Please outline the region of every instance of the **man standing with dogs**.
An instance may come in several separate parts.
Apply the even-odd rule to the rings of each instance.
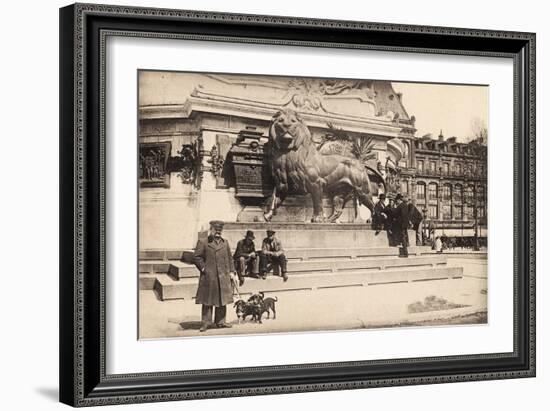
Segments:
[[[223,222],[218,220],[210,221],[210,234],[205,238],[200,238],[197,243],[194,254],[194,262],[200,273],[199,283],[196,295],[196,304],[202,304],[200,333],[206,331],[212,324],[212,313],[214,306],[214,325],[219,328],[231,328],[231,325],[226,323],[226,305],[233,302],[233,284],[237,283],[233,259],[228,242],[222,238]]]

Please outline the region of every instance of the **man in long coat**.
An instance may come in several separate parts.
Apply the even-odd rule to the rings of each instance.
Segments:
[[[236,278],[233,260],[228,242],[221,237],[223,226],[223,221],[210,221],[210,233],[207,238],[198,239],[194,254],[194,262],[200,273],[199,283],[196,296],[196,304],[202,304],[202,323],[200,331],[205,332],[212,323],[212,315],[213,307],[215,307],[214,320],[215,325],[219,328],[230,328],[231,324],[226,324],[226,305],[233,302],[233,283]]]
[[[372,228],[376,231],[377,236],[382,229],[387,219],[387,215],[385,211],[386,210],[385,199],[386,198],[384,193],[379,194],[379,200],[374,207],[372,218]]]
[[[395,220],[396,240],[402,245],[403,257],[408,257],[408,246],[409,248],[408,230],[410,223],[410,210],[407,198],[402,196],[402,194],[397,194],[396,199]]]

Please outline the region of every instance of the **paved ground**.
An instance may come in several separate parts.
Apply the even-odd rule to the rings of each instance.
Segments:
[[[487,287],[486,261],[477,259],[449,258],[449,265],[464,266],[464,279],[429,281],[406,283],[326,289],[311,291],[277,292],[277,319],[264,319],[262,325],[248,321],[238,325],[234,309],[228,305],[228,322],[234,326],[230,329],[209,329],[205,334],[209,335],[262,333],[391,327],[401,326],[486,323]],[[140,338],[181,337],[203,335],[197,331],[200,326],[200,307],[192,301],[178,300],[161,302],[153,291],[140,291]],[[431,296],[448,301],[448,305],[430,306],[431,311],[419,312],[409,312],[409,305],[413,304],[417,307]],[[448,309],[449,306],[460,307]]]

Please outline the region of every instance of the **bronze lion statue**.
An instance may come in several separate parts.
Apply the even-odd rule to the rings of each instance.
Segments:
[[[366,205],[372,213],[374,206],[372,199],[369,176],[365,167],[360,161],[354,158],[333,153],[329,154],[320,153],[312,139],[311,133],[298,114],[294,110],[286,109],[276,113],[272,119],[269,129],[269,151],[271,163],[271,169],[275,185],[273,193],[267,200],[264,215],[265,221],[270,221],[275,211],[283,202],[289,193],[298,194],[310,194],[313,202],[313,213],[312,222],[334,222],[340,217],[347,202],[355,197],[360,204]],[[324,194],[332,199],[332,214],[326,219],[324,215],[322,203]]]

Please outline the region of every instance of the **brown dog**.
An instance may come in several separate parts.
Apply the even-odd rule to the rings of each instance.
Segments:
[[[267,312],[267,319],[271,318],[270,317],[270,313],[273,313],[273,319],[276,319],[276,311],[275,304],[278,300],[277,297],[273,298],[269,297],[264,299],[265,296],[263,292],[261,292],[252,295],[248,300],[248,304],[255,304],[260,306],[260,313],[259,315],[261,323],[261,318],[263,314]]]
[[[236,314],[238,319],[238,323],[244,322],[247,316],[251,316],[254,321],[261,323],[261,306],[258,304],[249,303],[242,300],[239,300],[234,303],[234,307],[236,310]]]
[[[275,304],[278,300],[277,297],[272,298],[268,297],[269,298],[262,299],[262,301],[260,305],[260,315],[259,313],[260,321],[261,322],[262,315],[267,312],[267,319],[271,318],[270,317],[270,310],[273,314],[273,319],[276,319],[276,311]]]

